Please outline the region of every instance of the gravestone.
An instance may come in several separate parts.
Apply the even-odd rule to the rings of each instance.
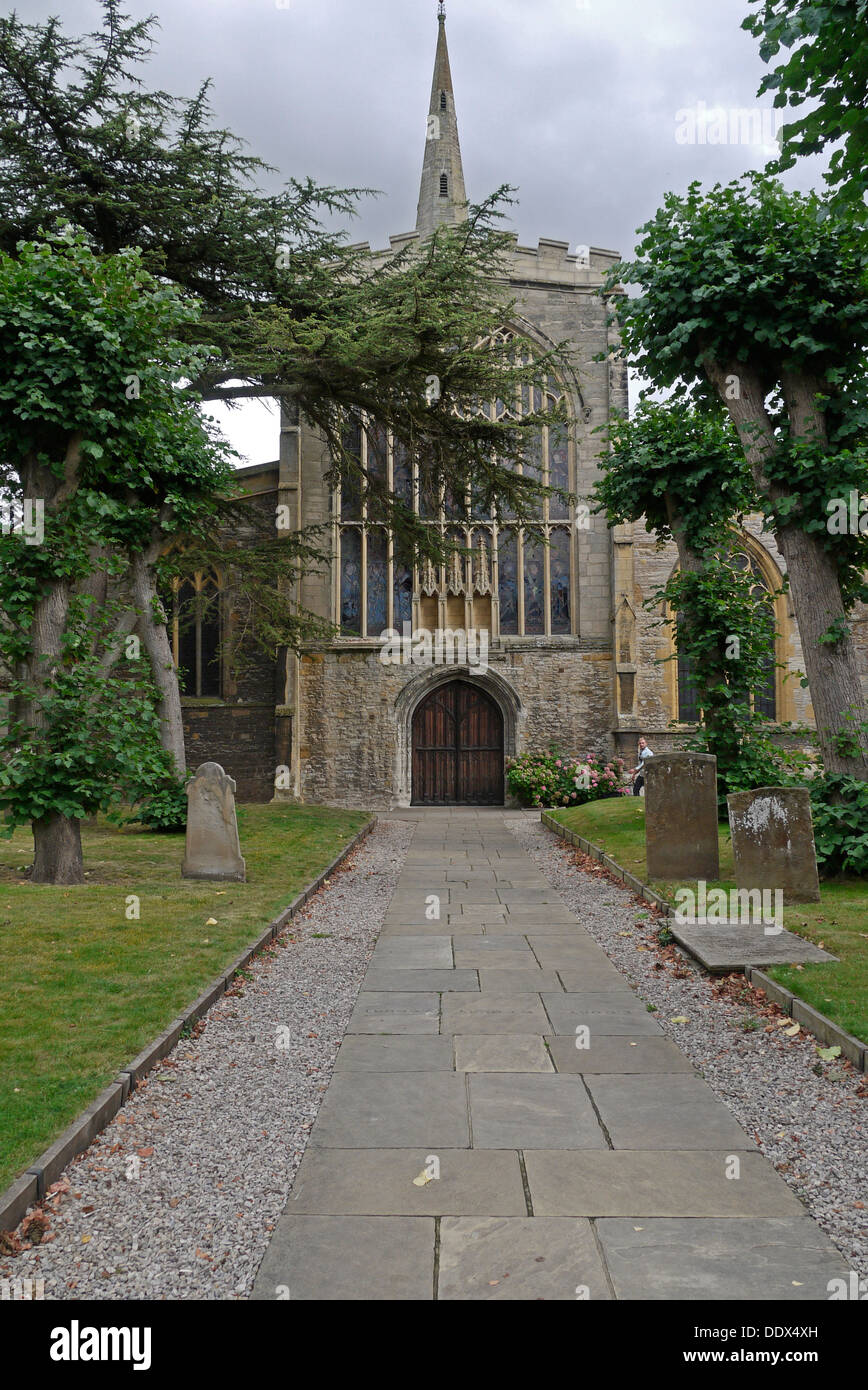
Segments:
[[[645,799],[646,857],[648,878],[671,880],[691,879],[713,881],[719,879],[719,851],[716,760],[713,755],[678,752],[658,754],[647,760],[645,766]]]
[[[196,879],[246,881],[245,862],[241,855],[235,807],[236,783],[218,763],[206,762],[200,766],[186,788],[188,802],[185,857],[182,867],[182,877]]]
[[[784,903],[819,901],[820,895],[809,790],[805,788],[782,788],[766,787],[728,795],[727,800],[735,863],[736,881],[739,889],[782,889]]]

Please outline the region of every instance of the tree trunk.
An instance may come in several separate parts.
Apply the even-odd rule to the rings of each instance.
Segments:
[[[133,600],[140,614],[138,625],[150,660],[152,673],[160,695],[161,742],[163,747],[172,757],[178,777],[184,777],[186,770],[186,763],[179,684],[165,622],[157,621],[154,608],[158,605],[152,570],[144,556],[140,554],[131,558],[130,579]]]
[[[32,823],[35,850],[31,882],[43,884],[66,885],[82,884],[83,880],[83,862],[79,820],[55,812]]]
[[[866,722],[866,709],[856,653],[835,564],[816,537],[796,526],[786,526],[774,533],[786,563],[825,771],[868,780],[868,731],[858,726]],[[766,475],[766,465],[780,447],[765,406],[768,386],[746,364],[734,363],[724,366],[706,357],[705,370],[736,427],[759,492],[776,502],[789,495],[784,487],[772,484]],[[793,437],[825,440],[825,420],[816,400],[820,387],[813,378],[784,373],[781,383],[788,414],[789,427]],[[836,738],[838,734],[851,735],[859,750],[852,756],[841,751]],[[833,624],[844,634],[835,644],[819,641]],[[731,399],[725,384],[734,377],[739,381],[739,397]]]

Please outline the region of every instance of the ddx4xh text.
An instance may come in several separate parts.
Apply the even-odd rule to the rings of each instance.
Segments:
[[[739,1329],[735,1328],[712,1328],[694,1327],[695,1338],[710,1338],[724,1340],[737,1337],[744,1339],[751,1339],[763,1335],[765,1339],[790,1338],[809,1338],[818,1336],[818,1328],[807,1326],[790,1327],[768,1326],[762,1329],[754,1326],[744,1326]]]

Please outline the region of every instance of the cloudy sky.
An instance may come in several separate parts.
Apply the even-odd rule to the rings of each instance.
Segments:
[[[686,111],[770,107],[770,97],[755,97],[764,70],[754,38],[739,27],[751,0],[447,0],[447,26],[468,193],[475,201],[505,182],[519,189],[513,222],[522,242],[535,245],[540,236],[631,253],[636,229],[654,213],[667,190],[683,191],[692,180],[725,181],[766,162],[768,152],[761,143],[685,143]],[[156,12],[161,20],[148,83],[179,94],[191,94],[201,80],[211,76],[216,120],[247,140],[252,150],[287,176],[310,176],[324,184],[376,188],[382,195],[362,204],[350,238],[380,245],[414,225],[437,29],[434,0],[129,0],[124,8],[137,18]],[[232,414],[226,431],[251,463],[276,457],[276,418],[256,403]],[[101,10],[94,0],[18,0],[17,14],[29,23],[59,12],[69,33],[96,29]],[[805,160],[785,178],[794,188],[820,184],[819,164]]]

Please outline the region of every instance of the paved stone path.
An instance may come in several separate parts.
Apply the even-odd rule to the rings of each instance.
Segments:
[[[261,1266],[253,1295],[257,1299],[345,1300],[516,1299],[829,1299],[828,1280],[848,1275],[849,1266],[794,1195],[536,868],[509,830],[510,812],[455,810],[417,813],[417,828],[290,1199]]]

